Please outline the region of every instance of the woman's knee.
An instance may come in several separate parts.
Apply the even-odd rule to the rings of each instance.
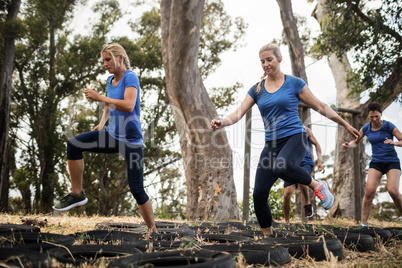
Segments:
[[[138,205],[142,205],[146,203],[149,199],[149,198],[144,189],[143,188],[141,189],[131,189],[131,191]]]
[[[279,157],[275,162],[273,166],[273,173],[276,177],[283,178],[287,178],[294,168],[295,167],[295,163],[291,161],[281,160]]]
[[[75,145],[76,140],[74,136],[73,138],[70,138],[67,142],[67,159],[72,160],[78,160],[83,158],[82,151],[80,148]]]
[[[392,199],[396,199],[400,198],[401,194],[400,194],[398,189],[393,189],[394,188],[390,189],[387,189],[389,194],[390,194],[390,195]]]

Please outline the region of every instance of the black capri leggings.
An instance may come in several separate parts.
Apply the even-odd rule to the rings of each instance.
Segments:
[[[306,170],[299,166],[307,151],[307,138],[306,133],[300,133],[291,136],[276,140],[266,142],[261,154],[256,173],[255,183],[253,195],[255,212],[261,228],[269,228],[272,224],[272,216],[270,208],[267,202],[271,188],[278,178],[293,184],[296,183],[307,185],[311,183],[312,179],[310,175]]]
[[[107,131],[102,130],[100,131],[92,131],[83,133],[69,139],[67,143],[67,160],[79,160],[84,158],[82,152],[86,151],[98,153],[120,153],[126,161],[127,171],[128,182],[131,192],[139,205],[142,205],[147,202],[149,198],[144,189],[143,178],[143,150],[142,145],[135,145],[119,141],[113,138]]]

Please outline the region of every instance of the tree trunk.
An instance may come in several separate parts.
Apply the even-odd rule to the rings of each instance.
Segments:
[[[198,66],[198,58],[199,38],[204,1],[182,0],[163,0],[161,4],[161,16],[162,42],[163,60],[166,78],[167,90],[172,111],[180,139],[180,143],[187,185],[187,218],[191,220],[198,219],[213,219],[218,220],[239,218],[239,213],[233,176],[232,153],[228,143],[225,131],[211,132],[210,123],[211,119],[218,117],[212,102],[207,93],[202,81]]]
[[[9,120],[10,100],[12,81],[13,63],[14,59],[15,45],[15,32],[9,29],[16,29],[12,25],[15,21],[20,8],[21,0],[15,0],[10,3],[6,20],[5,28],[10,31],[4,35],[4,44],[3,59],[0,77],[0,211],[6,211],[8,207],[8,199],[9,177],[7,165],[8,147]]]
[[[284,29],[285,34],[289,49],[289,53],[291,58],[292,74],[297,77],[302,78],[308,85],[307,74],[306,76],[304,57],[304,50],[299,34],[296,20],[293,14],[292,5],[291,0],[276,0],[280,8],[281,18]],[[303,210],[304,201],[301,195],[300,191],[296,191],[296,200],[295,204],[294,213],[295,217],[300,219],[305,220],[304,209]],[[305,107],[299,107],[299,115],[304,125],[309,126],[312,130],[311,121],[311,116],[310,109]],[[312,197],[312,194],[309,195]]]
[[[353,152],[343,150],[342,145],[344,141],[350,141],[352,138],[348,132],[342,127],[338,126],[337,130],[336,139],[334,171],[332,190],[335,200],[330,212],[330,217],[339,217],[354,218],[358,221],[361,216],[361,206],[362,194],[365,176],[365,156],[364,151],[365,143],[364,139]],[[337,107],[362,111],[358,96],[349,95],[350,89],[347,83],[347,74],[352,70],[346,54],[340,60],[335,54],[329,55],[329,65],[334,77],[337,93]],[[358,130],[362,127],[367,117],[363,115],[344,114],[343,117]],[[318,22],[321,22],[325,15],[323,9],[323,0],[319,0],[315,16]]]

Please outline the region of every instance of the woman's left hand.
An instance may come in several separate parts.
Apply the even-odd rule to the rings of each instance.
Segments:
[[[88,87],[86,87],[85,92],[84,90],[85,96],[86,98],[94,101],[98,101],[100,100],[100,96],[97,92],[92,89],[91,89]]]

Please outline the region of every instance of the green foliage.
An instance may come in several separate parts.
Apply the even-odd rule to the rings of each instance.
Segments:
[[[273,220],[278,220],[282,218],[283,216],[283,198],[284,194],[283,181],[284,180],[278,179],[275,183],[271,189],[270,194],[268,199],[268,203],[270,207],[272,215]]]
[[[393,87],[398,83],[398,79],[391,80],[387,83],[384,82],[393,74],[398,76],[402,67],[402,26],[400,18],[402,7],[399,0],[384,0],[377,2],[377,7],[370,1],[351,1],[327,0],[324,7],[325,13],[325,17],[321,23],[322,32],[317,39],[315,44],[312,49],[312,53],[319,57],[335,53],[340,57],[345,53],[352,57],[354,62],[353,72],[349,73],[348,82],[354,93],[360,93],[367,90],[372,90],[371,98],[383,100],[387,100],[391,94]]]

